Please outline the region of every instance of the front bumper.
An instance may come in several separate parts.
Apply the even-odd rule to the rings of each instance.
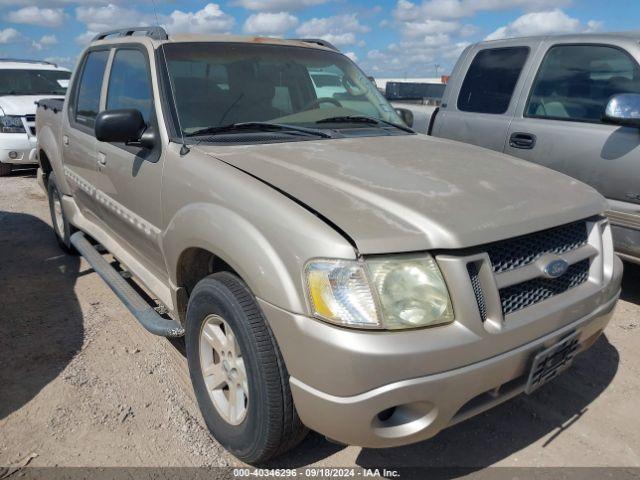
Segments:
[[[30,136],[25,133],[20,134],[16,133],[4,133],[0,135],[0,163],[17,164],[37,164],[36,151],[36,137]],[[10,157],[15,156],[15,158]]]
[[[539,319],[534,323],[547,326],[546,333],[512,348],[506,348],[499,354],[486,353],[483,358],[460,365],[458,352],[477,351],[477,346],[489,343],[487,338],[471,343],[468,331],[454,324],[446,327],[403,332],[362,332],[339,329],[305,317],[285,312],[265,302],[260,302],[278,341],[290,373],[290,385],[296,407],[301,419],[308,427],[342,443],[377,448],[398,446],[430,438],[446,427],[482,412],[524,391],[532,358],[538,352],[554,344],[571,331],[579,331],[580,352],[592,345],[608,324],[620,292],[622,269],[621,261],[616,258],[612,278],[600,291],[584,301],[582,305],[595,305],[571,322],[566,318],[576,318],[577,305],[569,305],[554,316]],[[557,316],[564,316],[565,320],[560,328],[555,328]],[[520,338],[512,331],[503,340]],[[447,337],[438,337],[446,328],[450,329]],[[423,374],[416,374],[421,366]]]

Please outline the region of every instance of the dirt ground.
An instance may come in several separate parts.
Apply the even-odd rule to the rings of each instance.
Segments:
[[[53,238],[46,199],[36,183],[33,171],[22,171],[0,179],[0,466],[17,465],[32,457],[30,466],[223,466],[240,464],[211,438],[201,420],[190,388],[182,344],[147,334],[103,282],[79,257],[64,255]],[[600,342],[578,358],[569,372],[530,396],[523,395],[484,414],[449,429],[434,438],[415,445],[382,451],[335,445],[312,433],[298,449],[274,462],[277,467],[300,467],[308,465],[378,467],[409,466],[466,466],[480,469],[489,466],[640,466],[640,416],[637,409],[640,396],[640,269],[626,264],[623,296],[614,318]]]

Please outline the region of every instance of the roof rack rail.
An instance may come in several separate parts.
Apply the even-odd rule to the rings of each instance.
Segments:
[[[303,38],[301,39],[292,39],[290,40],[296,41],[315,44],[331,49],[335,51],[339,51],[340,50],[331,43],[327,41],[322,39],[311,38],[305,39],[307,38]]]
[[[92,39],[92,42],[104,39],[111,36],[118,37],[122,37],[133,36],[137,32],[145,32],[145,36],[155,40],[168,40],[168,35],[165,29],[159,26],[146,26],[144,27],[134,27],[112,30],[99,33]]]
[[[0,62],[11,62],[22,63],[41,64],[45,64],[54,66],[58,66],[54,63],[49,61],[43,60],[28,59],[10,58],[0,58]]]

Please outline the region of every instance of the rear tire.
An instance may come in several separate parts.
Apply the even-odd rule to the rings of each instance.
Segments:
[[[55,174],[53,172],[49,175],[47,189],[52,225],[57,241],[61,248],[67,253],[74,253],[75,251],[70,240],[71,236],[76,230],[69,222],[62,208],[62,196],[57,186]]]
[[[6,176],[10,174],[12,170],[12,164],[2,163],[0,163],[0,177],[2,176]]]
[[[289,386],[289,375],[276,342],[255,299],[246,285],[236,276],[227,272],[221,272],[209,276],[199,282],[194,289],[189,300],[186,325],[186,348],[190,375],[197,400],[205,422],[211,433],[224,447],[241,460],[251,464],[260,464],[294,447],[306,436],[307,430],[301,422],[294,407]],[[228,407],[232,400],[235,407]]]

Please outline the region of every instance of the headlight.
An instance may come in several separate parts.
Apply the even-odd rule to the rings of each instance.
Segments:
[[[314,315],[325,320],[344,326],[361,328],[397,329],[425,327],[452,322],[454,318],[452,305],[446,285],[437,265],[431,256],[424,255],[417,257],[402,256],[369,260],[362,262],[342,260],[313,260],[306,265],[306,276],[309,295]]]
[[[13,115],[4,116],[0,115],[0,133],[26,133],[22,119],[20,116],[11,116]]]

